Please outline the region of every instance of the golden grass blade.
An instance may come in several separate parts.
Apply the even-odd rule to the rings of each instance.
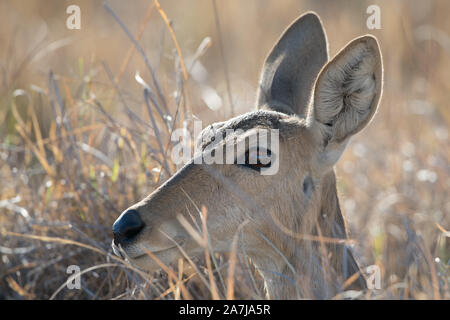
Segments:
[[[174,295],[175,299],[176,300],[180,300],[180,288],[179,283],[184,283],[182,282],[183,274],[183,260],[184,259],[180,258],[178,260],[178,281],[176,285],[176,290]]]
[[[203,247],[203,248],[207,246],[207,243],[204,242],[204,238],[202,238],[202,237],[182,215],[177,215],[177,219],[180,223],[194,240],[198,243],[199,246]]]
[[[49,164],[46,158],[45,151],[43,147],[39,148],[35,146],[29,137],[25,128],[27,127],[25,123],[19,113],[16,105],[15,101],[12,101],[12,112],[17,121],[17,123],[15,127],[18,132],[29,146],[44,168],[49,175],[53,177],[55,173],[53,169]],[[39,131],[39,136],[37,135],[38,140],[43,141]],[[32,108],[32,106],[29,107]]]
[[[50,166],[46,159],[44,155],[40,153],[40,151],[32,142],[23,129],[19,124],[16,124],[15,128],[29,146],[49,176],[54,177],[55,173],[54,169]]]
[[[127,67],[136,49],[135,45],[131,45],[127,52],[126,56],[122,62],[118,75],[113,80],[115,85],[119,85],[121,79],[126,70]],[[153,12],[154,8],[154,4],[150,4],[148,8],[145,16],[139,28],[139,30],[136,36],[136,41],[140,41],[144,33],[146,25],[147,25],[150,20],[151,14]],[[115,91],[113,90],[112,90],[107,103],[106,105],[111,105],[112,100],[114,96]]]
[[[242,229],[245,225],[249,223],[249,220],[245,220],[239,227],[235,234],[233,238],[231,249],[231,253],[229,261],[228,275],[227,280],[227,288],[226,299],[229,300],[234,300],[235,271],[236,267],[237,255],[237,246],[239,239],[240,233]]]
[[[220,300],[220,296],[218,292],[218,290],[214,277],[212,266],[211,264],[209,247],[207,244],[204,249],[204,253],[207,267],[208,271],[209,281],[210,282],[212,298],[215,300]],[[202,221],[203,241],[204,243],[208,243],[207,234],[207,223],[206,225],[207,217],[207,211],[206,207],[202,206]]]
[[[62,132],[60,136],[55,135],[51,137],[42,139],[42,144],[44,145],[53,143],[68,136],[68,135],[72,135],[79,134],[91,131],[93,131],[101,129],[105,127],[105,125],[100,123],[92,123],[94,124],[87,125],[85,126],[72,129],[71,132]]]
[[[192,266],[196,273],[200,278],[203,283],[208,289],[208,291],[211,291],[211,289],[208,282],[205,278],[192,260],[187,254],[185,250],[172,238],[168,235],[166,233],[162,232],[163,234],[175,244],[180,251],[183,256],[189,263]]]
[[[45,150],[42,136],[41,131],[34,106],[35,105],[31,102],[30,101],[29,111],[30,109],[32,124],[33,122],[33,127],[36,139],[36,141],[39,150],[42,155],[45,155]]]
[[[234,288],[235,282],[234,284],[235,279],[234,274],[235,276],[236,263],[237,257],[236,253],[238,240],[238,234],[234,235],[232,244],[230,257],[229,264],[227,279],[227,290],[226,299],[229,300],[234,300]]]
[[[192,297],[182,282],[183,281],[179,281],[178,277],[177,277],[172,268],[171,268],[166,265],[151,252],[148,250],[144,249],[145,253],[158,264],[158,266],[162,269],[168,274],[169,278],[176,282],[178,284],[185,299],[190,300],[192,300]],[[173,290],[174,292],[175,294],[175,290]]]
[[[180,64],[183,72],[184,77],[184,81],[188,79],[188,75],[183,57],[181,51],[180,47],[173,29],[167,16],[163,9],[162,9],[158,0],[154,0],[154,3],[162,18],[166,24],[168,28],[175,46],[178,55],[180,60]]]
[[[103,255],[107,254],[105,252],[99,249],[89,245],[79,242],[73,240],[60,238],[56,237],[41,236],[35,235],[23,234],[7,231],[3,229],[1,231],[2,235],[17,237],[25,238],[30,239],[37,240],[45,242],[51,242],[72,245],[74,245],[88,249],[89,249]],[[119,258],[117,258],[113,256],[110,256],[114,259],[115,258],[118,260],[122,260]]]
[[[294,232],[287,227],[283,225],[279,219],[275,215],[271,213],[271,216],[276,225],[280,228],[283,232],[292,237],[300,240],[311,241],[321,242],[328,243],[344,244],[348,244],[350,245],[355,243],[356,241],[353,239],[335,238],[305,234],[301,234]]]
[[[16,293],[25,298],[29,300],[31,300],[35,299],[35,295],[31,293],[28,292],[23,288],[11,277],[6,277],[6,280],[11,289],[13,289]]]
[[[348,278],[346,280],[343,284],[342,286],[342,290],[345,290],[347,288],[359,278],[361,273],[360,272],[356,272]]]
[[[160,300],[172,292],[172,289],[170,288],[168,289],[162,293],[159,297],[156,298],[156,300]],[[190,275],[186,278],[181,281],[184,283],[185,283],[189,281],[191,279],[197,275],[199,275],[196,273],[194,273]]]
[[[121,66],[118,74],[115,78],[114,80],[116,84],[117,85],[118,85],[131,59],[136,48],[134,45],[131,45]],[[139,41],[142,37],[145,30],[145,28],[150,19],[150,18],[155,6],[154,4],[150,4],[148,8],[145,16],[139,28],[138,34],[137,35],[135,39]]]

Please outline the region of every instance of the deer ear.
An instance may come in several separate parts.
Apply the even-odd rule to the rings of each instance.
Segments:
[[[377,108],[382,92],[383,72],[381,55],[378,43],[375,37],[368,35],[356,39],[351,42],[332,59],[321,71],[316,81],[314,92],[314,103],[309,116],[314,116],[313,124],[319,127],[324,143],[325,149],[341,147],[342,151],[349,137],[355,134],[364,128],[372,118]]]
[[[313,85],[319,71],[328,60],[328,53],[326,36],[319,17],[312,11],[301,16],[286,29],[267,57],[262,70],[257,96],[257,108],[265,107],[272,110],[290,114],[297,114],[301,116],[305,115],[310,101]]]

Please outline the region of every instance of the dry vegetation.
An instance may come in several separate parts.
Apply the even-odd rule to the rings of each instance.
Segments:
[[[65,27],[67,1],[0,1],[0,298],[17,299],[172,299],[185,298],[208,299],[215,296],[247,299],[262,298],[261,281],[244,259],[236,260],[234,295],[228,286],[229,259],[217,255],[210,270],[198,258],[198,273],[184,260],[168,274],[145,275],[112,254],[110,243],[112,238],[111,225],[123,209],[148,194],[177,170],[168,157],[172,146],[169,139],[172,128],[191,128],[193,119],[200,118],[205,125],[231,116],[230,94],[235,114],[251,110],[259,71],[266,53],[288,23],[306,10],[314,10],[321,16],[328,34],[331,55],[356,36],[369,32],[365,24],[367,6],[376,2],[381,6],[382,29],[371,32],[379,38],[384,56],[385,74],[384,98],[373,123],[353,140],[337,167],[338,183],[342,208],[348,221],[359,262],[364,266],[375,264],[382,269],[382,289],[367,293],[361,298],[420,299],[449,299],[450,223],[450,139],[449,135],[450,113],[450,26],[448,1],[354,1],[350,7],[348,1],[278,1],[250,0],[216,1],[223,46],[222,53],[212,0],[162,0],[161,5],[170,20],[170,29],[152,1],[106,1],[143,49],[138,49],[101,1],[77,1],[82,10],[82,30],[70,32]],[[64,288],[68,265],[79,265],[83,271],[81,291]],[[215,91],[222,99],[222,107],[214,112],[202,97]],[[143,83],[135,80],[136,70],[149,87],[144,95]],[[173,35],[180,46],[177,51]]]

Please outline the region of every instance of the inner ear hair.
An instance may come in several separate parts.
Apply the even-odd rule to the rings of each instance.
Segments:
[[[341,142],[364,128],[373,116],[377,108],[382,89],[382,67],[381,56],[377,40],[372,36],[363,36],[352,41],[332,60],[323,68],[319,75],[315,86],[313,112],[314,119],[321,125],[325,143],[332,141]]]

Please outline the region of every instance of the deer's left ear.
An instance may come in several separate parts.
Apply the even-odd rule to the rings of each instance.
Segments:
[[[352,41],[329,62],[324,66],[316,80],[314,91],[314,101],[309,113],[313,125],[318,127],[322,138],[324,149],[340,156],[349,138],[361,130],[369,123],[376,111],[382,93],[383,71],[381,55],[378,43],[375,37],[367,35]],[[327,155],[330,161],[335,162],[339,157]]]

